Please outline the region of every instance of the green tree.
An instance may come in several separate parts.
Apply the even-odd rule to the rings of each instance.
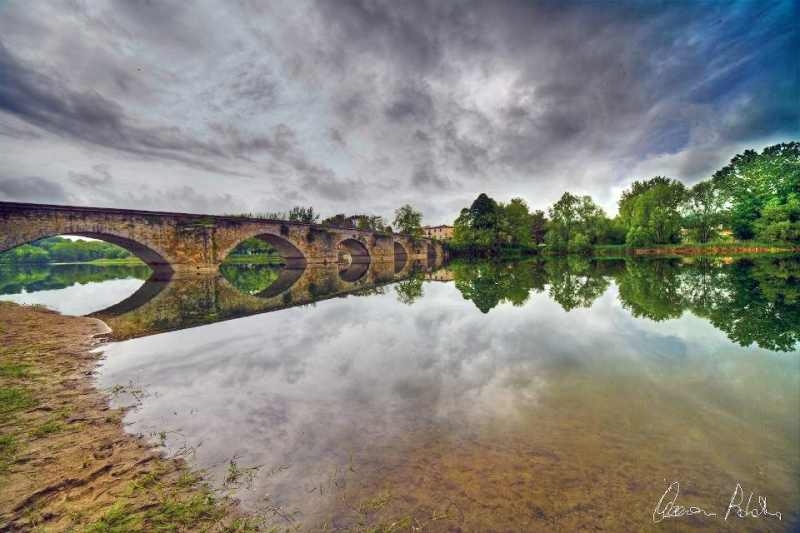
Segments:
[[[505,207],[482,192],[473,202],[469,208],[464,208],[454,223],[454,235],[451,245],[455,251],[463,251],[473,255],[494,255],[499,247],[510,240],[507,224],[504,214]],[[513,210],[519,207],[515,205]]]
[[[657,185],[669,185],[671,180],[662,176],[657,176],[649,180],[641,181],[636,181],[632,183],[630,189],[623,191],[620,200],[618,201],[619,217],[629,231],[632,223],[633,211],[638,197]]]
[[[408,203],[395,210],[395,218],[393,223],[398,229],[400,233],[415,235],[420,235],[424,233],[421,224],[422,216],[421,212],[415,211]]]
[[[315,214],[312,207],[295,206],[288,212],[288,220],[293,222],[310,223],[314,223],[319,219],[319,214]]]
[[[358,215],[354,217],[356,220],[356,228],[365,230],[382,231],[386,231],[388,227],[384,218],[380,216],[366,215]]]
[[[566,247],[574,236],[578,228],[579,223],[578,212],[578,206],[580,202],[580,198],[566,191],[559,200],[547,210],[550,221],[547,237],[550,244],[559,247]]]
[[[321,221],[322,226],[323,225],[334,227],[351,228],[355,227],[353,217],[349,217],[344,214],[345,213],[341,213],[325,219]]]
[[[716,228],[720,225],[722,219],[721,214],[724,202],[723,198],[718,188],[713,181],[701,181],[688,190],[682,207],[683,217],[683,223],[692,233],[693,238],[698,242],[703,243],[710,242],[717,234]]]
[[[537,210],[530,214],[531,223],[530,221],[531,233],[531,242],[537,245],[544,244],[548,226],[548,221],[543,210]]]
[[[548,211],[549,219],[547,241],[554,246],[564,249],[569,249],[571,244],[573,250],[585,251],[591,244],[599,244],[603,226],[607,220],[605,212],[587,195],[579,197],[566,191],[559,200]],[[571,242],[581,235],[576,243]]]
[[[276,252],[276,250],[268,243],[257,237],[253,237],[238,244],[229,254],[236,255],[267,254]]]
[[[680,182],[660,176],[644,182],[634,182],[629,190],[624,192],[619,202],[619,217],[628,227],[627,244],[634,246],[679,242],[682,220],[680,210],[683,205],[685,194],[685,186]]]
[[[496,201],[482,192],[473,202],[469,209],[470,223],[470,227],[475,230],[484,230],[482,229],[493,230],[496,226],[498,211],[498,205]]]
[[[790,240],[796,240],[800,234],[800,212],[796,207],[800,193],[800,142],[790,142],[767,147],[760,154],[750,149],[735,156],[728,165],[715,173],[712,180],[728,203],[727,222],[738,239],[747,239],[757,237],[766,239],[778,236],[788,236]]]
[[[506,222],[509,239],[512,246],[526,246],[530,245],[532,236],[531,234],[533,220],[529,212],[528,204],[521,198],[517,197],[512,199],[509,203],[504,206],[503,213]]]

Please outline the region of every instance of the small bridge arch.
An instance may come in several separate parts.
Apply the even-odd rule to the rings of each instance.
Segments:
[[[277,234],[269,229],[261,228],[245,234],[244,238],[239,237],[238,241],[222,250],[219,254],[220,261],[224,260],[233,249],[243,242],[252,238],[257,238],[268,244],[277,250],[283,258],[287,266],[295,267],[302,267],[306,266],[308,262],[304,254],[292,240],[290,236]]]

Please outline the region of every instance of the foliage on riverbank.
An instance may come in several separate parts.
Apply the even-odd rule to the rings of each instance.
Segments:
[[[118,246],[102,241],[71,240],[63,237],[50,237],[0,253],[0,263],[24,264],[69,263],[92,262],[98,260],[119,260],[140,262],[127,250]]]
[[[248,264],[271,265],[281,265],[285,264],[285,261],[279,253],[256,253],[252,254],[230,254],[223,260],[222,264]]]
[[[694,249],[708,245],[725,247],[734,238],[747,247],[757,246],[752,240],[771,247],[800,245],[800,143],[794,142],[767,147],[760,153],[750,150],[734,157],[731,162],[708,179],[689,187],[677,180],[661,176],[632,183],[618,201],[619,214],[612,218],[588,195],[578,196],[567,191],[546,211],[530,211],[524,199],[514,198],[508,203],[498,202],[484,194],[479,195],[469,208],[464,208],[454,224],[454,234],[451,246],[454,256],[498,256],[514,250],[518,253],[534,253],[530,248],[548,244],[544,251],[584,254],[596,253],[604,247],[624,247],[632,253],[668,245],[682,245]]]

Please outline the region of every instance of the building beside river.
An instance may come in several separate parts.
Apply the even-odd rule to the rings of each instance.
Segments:
[[[424,228],[425,236],[430,238],[443,239],[441,240],[453,238],[453,231],[454,227],[446,225],[438,225],[436,226],[425,226]]]

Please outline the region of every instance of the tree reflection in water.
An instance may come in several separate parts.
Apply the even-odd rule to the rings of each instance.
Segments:
[[[518,263],[486,262],[454,262],[448,266],[453,272],[456,286],[465,299],[472,301],[481,312],[487,313],[501,302],[519,306],[526,302],[531,291],[539,293],[544,291],[566,311],[588,307],[608,289],[612,281],[617,285],[619,301],[633,316],[658,321],[678,318],[686,311],[707,319],[733,341],[745,346],[755,343],[760,347],[778,351],[792,351],[800,340],[800,257],[769,257],[730,259],[718,258],[641,258],[605,260],[573,257],[530,260]]]

